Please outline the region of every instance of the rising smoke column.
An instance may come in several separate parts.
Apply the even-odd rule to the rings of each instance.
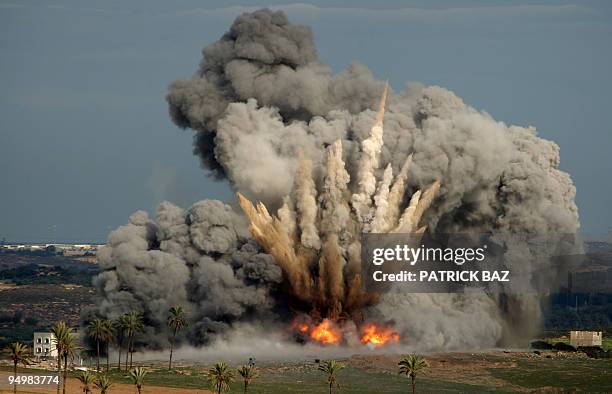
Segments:
[[[414,229],[416,212],[427,231],[446,233],[461,231],[537,234],[550,233],[574,233],[579,226],[574,187],[568,174],[559,170],[559,148],[555,143],[538,138],[535,128],[507,125],[465,104],[457,95],[439,86],[413,86],[402,92],[388,91],[382,141],[371,139],[384,82],[375,80],[365,65],[353,64],[336,75],[318,59],[310,28],[291,24],[282,11],[261,10],[239,16],[222,38],[204,48],[200,67],[192,77],[171,83],[167,97],[171,118],[180,127],[194,130],[194,149],[204,167],[225,178],[248,199],[262,202],[278,213],[277,235],[293,246],[304,243],[317,250],[343,250],[343,277],[352,277],[360,265],[358,248],[349,234],[366,225],[372,231],[389,232],[388,222]],[[185,300],[194,316],[189,335],[193,343],[204,343],[208,337],[230,329],[235,321],[275,320],[286,311],[282,271],[271,255],[262,252],[262,245],[249,238],[246,226],[231,209],[219,202],[203,201],[186,211],[164,202],[154,222],[139,214],[109,236],[109,243],[99,257],[104,271],[96,280],[101,298],[95,313],[110,317],[134,308],[146,314],[152,336],[158,339],[165,326],[162,314],[167,305]],[[395,322],[403,337],[430,348],[454,349],[496,345],[509,332],[537,319],[538,309],[525,300],[511,303],[491,297],[437,294],[398,294],[391,292],[366,312]],[[381,149],[374,170],[375,188],[372,192],[372,178],[361,176],[368,153],[363,143],[369,140]],[[346,194],[365,193],[354,201],[366,205],[357,221],[351,219],[352,205],[343,203],[313,203],[313,189],[325,201],[346,201]],[[143,275],[152,283],[160,281],[163,291],[155,291],[136,279]],[[417,212],[419,201],[436,198],[426,212]],[[292,281],[308,286],[306,273],[297,271]],[[298,189],[312,193],[298,203],[294,192]],[[325,295],[336,298],[341,289],[327,287]],[[427,194],[426,189],[439,180],[439,192]],[[312,179],[297,187],[303,173],[312,173]],[[344,281],[344,295],[356,288]],[[330,266],[330,275],[337,275],[337,266]],[[516,264],[521,264],[521,253],[517,250]],[[286,253],[295,255],[295,248],[287,248]],[[328,236],[342,228],[337,238]]]

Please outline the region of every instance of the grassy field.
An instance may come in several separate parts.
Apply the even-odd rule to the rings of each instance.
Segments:
[[[417,392],[491,393],[496,392],[531,392],[535,390],[542,392],[612,392],[612,360],[600,360],[590,359],[581,354],[569,353],[544,352],[540,355],[527,352],[492,352],[471,354],[439,354],[426,356],[431,366],[417,380]],[[348,366],[339,373],[340,393],[399,393],[409,391],[409,379],[396,373],[397,356],[357,356],[343,361]],[[323,393],[326,389],[326,376],[317,370],[315,362],[295,362],[291,363],[259,363],[260,375],[250,386],[249,393]],[[146,378],[146,386],[169,387],[189,389],[208,389],[205,373],[210,365],[200,364],[179,366],[170,373],[161,362],[141,364],[150,371]],[[130,384],[130,380],[126,372],[111,370],[110,377],[114,382]],[[236,393],[242,392],[241,381],[232,383],[231,392]],[[10,370],[9,366],[1,366],[1,370]]]
[[[305,368],[281,368],[277,367],[262,367],[259,378],[252,383],[249,392],[257,394],[262,393],[276,394],[287,393],[316,393],[325,392],[326,387],[325,376],[313,366]],[[368,372],[362,369],[349,366],[340,372],[338,376],[340,383],[340,392],[345,393],[366,394],[371,393],[375,390],[379,393],[396,393],[405,391],[409,385],[409,380],[394,373]],[[181,368],[179,373],[170,373],[166,371],[156,371],[147,375],[148,384],[156,386],[191,388],[201,389],[209,387],[205,377],[203,368]],[[425,377],[419,380],[419,388],[428,392],[438,392],[442,391],[457,392],[497,392],[481,386],[452,382],[440,381]],[[114,380],[124,383],[130,383],[129,378],[125,375],[114,372],[112,376]],[[236,381],[231,386],[230,392],[242,392],[242,382]],[[284,369],[281,373],[280,369]]]
[[[579,391],[607,393],[612,392],[612,360],[601,360],[572,358],[562,359],[549,359],[545,357],[537,360],[518,360],[516,368],[506,369],[491,369],[490,373],[495,377],[505,380],[521,387],[533,389],[545,387],[562,388],[566,391]]]

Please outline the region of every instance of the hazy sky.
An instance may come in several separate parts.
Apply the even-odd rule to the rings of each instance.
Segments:
[[[171,80],[190,76],[197,68],[202,48],[222,36],[237,14],[265,4],[285,9],[292,21],[312,26],[320,58],[337,71],[356,60],[367,65],[378,79],[388,79],[397,91],[409,80],[449,87],[469,104],[507,123],[536,126],[542,137],[554,140],[561,146],[561,168],[571,174],[578,190],[577,199],[584,233],[606,235],[612,227],[612,125],[610,121],[612,82],[612,3],[604,1],[569,2],[537,1],[386,1],[331,1],[294,4],[242,1],[231,7],[229,1],[47,1],[0,0],[0,235],[10,241],[62,240],[104,241],[108,230],[126,222],[128,215],[139,208],[152,212],[164,198],[186,206],[202,198],[234,199],[228,185],[208,179],[191,152],[192,132],[179,130],[170,122],[164,97]]]

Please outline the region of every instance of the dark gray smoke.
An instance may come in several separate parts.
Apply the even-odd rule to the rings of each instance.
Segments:
[[[283,11],[262,10],[239,16],[220,40],[205,47],[199,69],[191,78],[172,82],[167,97],[171,118],[180,127],[195,130],[194,149],[204,167],[229,180],[236,191],[274,207],[291,191],[300,153],[312,161],[318,183],[326,148],[340,138],[351,182],[355,182],[361,142],[369,136],[384,83],[374,79],[367,67],[355,63],[336,75],[318,60],[310,28],[290,24]],[[508,126],[470,107],[449,90],[435,86],[413,86],[400,93],[389,92],[378,178],[388,163],[396,175],[410,153],[414,155],[407,181],[407,196],[439,179],[442,184],[438,198],[423,219],[429,230],[449,233],[468,230],[525,233],[575,233],[579,227],[574,188],[569,175],[559,170],[559,147],[538,137],[533,127]],[[167,307],[176,304],[187,305],[192,321],[189,336],[193,343],[205,343],[212,333],[222,332],[239,320],[273,320],[287,309],[276,295],[282,281],[279,268],[247,235],[243,221],[228,206],[216,201],[201,201],[186,211],[167,202],[160,206],[155,224],[143,213],[135,213],[128,224],[112,232],[98,259],[104,271],[95,281],[101,297],[96,313],[111,317],[135,308],[148,317],[152,333],[163,332]],[[487,297],[389,294],[377,307],[377,312],[396,321],[399,328],[432,348],[454,348],[496,345],[508,328],[507,310],[500,309],[498,300]],[[525,301],[505,308],[521,311],[511,319],[537,321],[538,308]]]
[[[98,254],[100,268],[105,270],[94,279],[100,298],[95,313],[108,318],[113,318],[133,310],[143,314],[148,327],[148,343],[154,347],[165,345],[167,340],[165,334],[168,310],[171,306],[182,305],[188,313],[190,324],[189,336],[191,341],[198,344],[207,343],[212,333],[225,332],[232,323],[256,313],[263,320],[273,321],[282,306],[271,293],[282,278],[280,270],[269,255],[261,253],[258,245],[245,235],[242,219],[235,214],[230,207],[219,201],[205,200],[197,203],[186,211],[168,202],[162,203],[158,209],[156,223],[150,220],[145,212],[139,211],[132,215],[127,224],[110,233],[107,244]]]

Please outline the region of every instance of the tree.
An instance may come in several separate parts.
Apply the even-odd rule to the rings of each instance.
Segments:
[[[28,346],[22,343],[18,342],[12,342],[5,350],[13,362],[13,371],[14,379],[17,378],[17,368],[18,364],[22,364],[24,366],[30,365],[30,355],[28,350]],[[14,380],[13,387],[13,392],[16,393],[17,391],[17,385],[15,380]]]
[[[72,333],[68,331],[61,340],[62,342],[62,353],[60,357],[63,358],[64,365],[63,369],[62,390],[63,394],[67,393],[66,392],[66,386],[67,374],[68,360],[73,361],[75,356],[80,348],[76,343],[76,339]]]
[[[78,379],[81,383],[83,387],[83,393],[88,394],[92,392],[92,386],[96,380],[95,375],[90,372],[86,370],[87,371],[82,371],[77,377]]]
[[[57,367],[58,377],[61,373],[61,365],[63,350],[64,339],[70,334],[70,329],[64,321],[59,321],[53,325],[50,331],[54,336],[54,341],[56,349],[57,355]],[[57,394],[61,393],[60,392],[60,383],[58,379],[57,390]]]
[[[115,340],[115,334],[113,325],[111,320],[103,320],[104,331],[103,332],[103,339],[105,343],[106,347],[106,372],[108,372],[110,368],[110,343]]]
[[[208,380],[214,390],[216,394],[221,394],[221,392],[229,389],[230,383],[234,381],[234,374],[229,368],[227,364],[220,362],[222,363],[217,363],[211,368],[209,370],[207,374]]]
[[[87,331],[89,337],[93,339],[96,343],[97,361],[96,368],[98,372],[100,369],[100,343],[104,340],[106,328],[103,319],[95,319],[89,323]]]
[[[112,385],[112,383],[108,377],[108,376],[104,374],[105,375],[101,375],[95,380],[94,385],[100,390],[100,394],[107,394],[110,389]]]
[[[331,394],[334,386],[338,387],[339,385],[336,377],[336,373],[346,367],[343,364],[339,363],[334,360],[330,360],[319,365],[318,370],[326,374],[327,374],[327,380],[329,387],[329,393]]]
[[[137,367],[130,370],[130,376],[133,382],[137,389],[139,394],[141,394],[142,387],[144,383],[144,379],[146,375],[148,372],[145,368],[139,367]]]
[[[135,334],[144,331],[144,326],[140,315],[133,311],[126,314],[126,333],[128,337],[128,351],[130,355],[130,363],[129,367],[132,368],[133,355],[134,349],[134,340]]]
[[[252,380],[259,376],[257,368],[251,364],[246,365],[242,365],[238,370],[239,375],[242,377],[243,381],[244,394],[248,393],[248,387]]]
[[[411,379],[412,390],[413,394],[415,393],[416,387],[416,379],[417,373],[428,366],[427,362],[421,355],[415,354],[411,354],[401,359],[402,360],[398,363],[399,367],[399,373],[410,377]]]
[[[127,322],[126,315],[121,315],[112,321],[113,326],[115,334],[115,342],[117,346],[118,350],[118,370],[121,371],[121,352],[124,345],[126,333]],[[127,368],[127,361],[126,366]]]
[[[170,343],[169,371],[172,367],[172,360],[173,350],[177,333],[183,328],[187,326],[187,322],[185,316],[185,312],[181,306],[174,306],[169,309],[169,315],[167,321],[168,326],[172,332],[172,338]]]

